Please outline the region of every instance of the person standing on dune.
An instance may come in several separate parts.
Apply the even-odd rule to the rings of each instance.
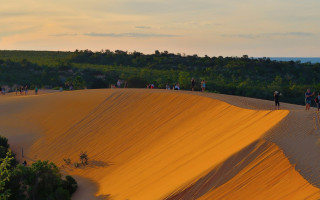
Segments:
[[[195,79],[192,77],[191,81],[192,91],[194,91],[195,83]]]
[[[29,86],[25,85],[25,95],[28,95],[28,87]]]
[[[24,89],[24,87],[22,85],[20,88],[20,95],[23,95]]]
[[[204,80],[202,80],[201,83],[202,92],[205,92],[206,85],[206,81]]]
[[[309,88],[308,90],[307,88],[307,92],[305,94],[306,110],[309,110],[310,108],[312,96],[315,94],[313,93],[311,93]]]
[[[275,108],[275,110],[280,110],[280,106],[279,99],[280,93],[277,91],[275,91],[274,94]]]

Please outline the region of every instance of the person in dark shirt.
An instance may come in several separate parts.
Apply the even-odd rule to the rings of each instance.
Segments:
[[[307,92],[305,94],[306,110],[309,110],[310,108],[312,97],[314,94],[315,93],[311,93],[309,88],[308,90],[307,88]]]
[[[278,91],[275,91],[274,94],[275,108],[275,110],[279,110],[280,108],[279,98],[280,94]]]
[[[191,81],[192,91],[194,91],[195,83],[195,79],[192,77]]]

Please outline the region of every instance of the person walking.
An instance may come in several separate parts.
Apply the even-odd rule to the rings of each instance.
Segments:
[[[119,79],[117,82],[117,86],[119,89],[121,85],[121,81]]]
[[[274,94],[275,108],[275,110],[280,110],[280,106],[279,99],[280,93],[277,91],[275,91]]]
[[[307,88],[307,92],[305,94],[305,100],[306,106],[306,110],[310,110],[312,95],[313,97],[314,93],[311,93],[309,88],[308,90]]]
[[[38,93],[38,87],[35,87],[35,95],[39,94]]]
[[[191,81],[192,91],[194,91],[195,83],[195,79],[192,77]]]

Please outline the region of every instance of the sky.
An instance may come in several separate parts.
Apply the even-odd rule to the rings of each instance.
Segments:
[[[0,0],[0,50],[48,50],[71,51],[88,49],[94,51],[98,51],[107,49],[112,50],[137,51],[147,54],[152,53],[156,50],[175,53],[196,54],[200,56],[238,56],[247,55],[254,57],[264,56],[269,57],[320,57],[320,0],[314,0],[214,0],[164,0],[160,1],[150,0],[9,0]]]

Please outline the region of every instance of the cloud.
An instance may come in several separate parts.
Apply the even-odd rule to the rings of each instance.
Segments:
[[[0,30],[0,40],[3,37],[13,36],[14,35],[18,35],[26,33],[29,33],[34,31],[37,30],[43,26],[32,26],[34,27],[30,27],[18,30],[14,30],[5,32],[1,32]]]
[[[280,36],[281,37],[291,36],[300,37],[304,37],[311,36],[315,35],[313,33],[305,32],[286,32],[282,33],[278,32],[279,33],[275,32],[276,33],[269,33],[251,34],[223,34],[220,36],[225,37],[233,37],[249,39],[264,38],[268,38]]]
[[[23,12],[0,12],[0,18],[11,17],[16,17],[29,15],[31,13]]]
[[[171,1],[165,0],[161,1],[155,0],[110,0],[108,1],[99,1],[95,4],[90,6],[89,5],[90,9],[97,11],[98,10],[105,12],[109,12],[121,14],[126,14],[149,15],[162,14],[177,13],[181,13],[195,11],[207,10],[211,8],[217,4],[207,0],[181,0]]]
[[[181,37],[181,35],[162,34],[148,33],[95,33],[91,32],[93,33],[86,33],[82,35],[93,37],[130,37],[141,38],[145,38],[168,37]]]
[[[78,34],[74,33],[75,34],[67,33],[62,33],[60,34],[53,34],[49,36],[53,36],[58,37],[73,36],[78,36]]]
[[[151,29],[151,27],[147,26],[135,26],[135,28],[140,29]]]

